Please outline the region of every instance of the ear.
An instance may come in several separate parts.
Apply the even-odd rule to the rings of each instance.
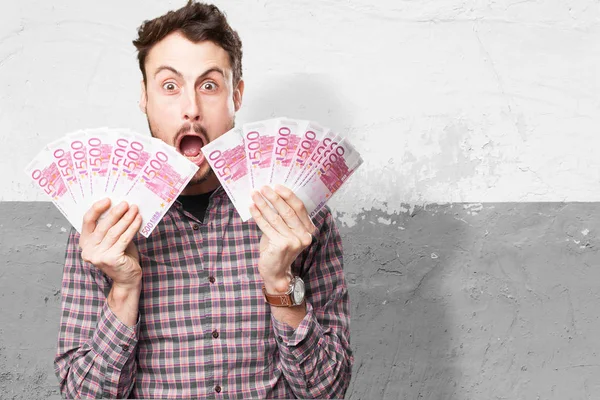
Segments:
[[[139,102],[139,107],[141,111],[145,114],[146,114],[147,102],[147,98],[146,87],[143,80],[141,82],[141,94]]]
[[[241,108],[243,95],[244,91],[244,82],[241,78],[238,83],[236,88],[234,89],[233,98],[235,110],[236,112]]]

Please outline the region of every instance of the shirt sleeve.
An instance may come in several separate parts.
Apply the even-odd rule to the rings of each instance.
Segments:
[[[277,339],[284,377],[298,398],[343,398],[350,382],[352,367],[354,360],[350,345],[350,330],[349,299],[347,287],[343,272],[342,242],[332,216],[328,208],[324,208],[314,219],[315,225],[320,227],[319,241],[308,248],[296,261],[293,267],[294,271],[299,271],[306,285],[306,300],[307,314],[296,329],[271,317],[274,332]]]
[[[78,244],[79,236],[73,228],[70,234],[67,244],[62,284],[61,313],[56,357],[54,361],[55,371],[59,381],[61,393],[68,398],[126,398],[133,387],[136,369],[135,353],[139,329],[139,321],[133,328],[123,324],[113,313],[108,305],[106,298],[111,286],[107,277],[93,265],[83,262]]]

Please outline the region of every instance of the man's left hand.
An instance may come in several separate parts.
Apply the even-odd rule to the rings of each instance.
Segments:
[[[289,189],[281,185],[275,185],[274,190],[267,186],[262,187],[260,192],[274,206],[274,211],[256,190],[252,195],[254,204],[250,206],[250,212],[256,223],[263,233],[260,243],[259,271],[263,279],[267,292],[272,293],[285,293],[289,287],[292,264],[299,254],[311,244],[316,228],[312,222],[302,201]]]

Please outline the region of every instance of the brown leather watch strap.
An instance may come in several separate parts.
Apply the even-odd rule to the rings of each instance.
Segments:
[[[270,305],[278,307],[290,307],[294,306],[292,298],[292,294],[281,294],[275,295],[267,293],[264,284],[262,290],[266,300]]]

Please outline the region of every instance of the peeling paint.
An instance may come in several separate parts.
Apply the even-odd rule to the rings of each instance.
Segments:
[[[378,222],[382,224],[389,225],[393,224],[391,223],[393,222],[389,219],[384,218],[382,217],[378,217]]]
[[[483,205],[480,203],[473,203],[471,204],[466,204],[462,207],[470,212],[467,212],[471,215],[476,215],[483,209]]]

